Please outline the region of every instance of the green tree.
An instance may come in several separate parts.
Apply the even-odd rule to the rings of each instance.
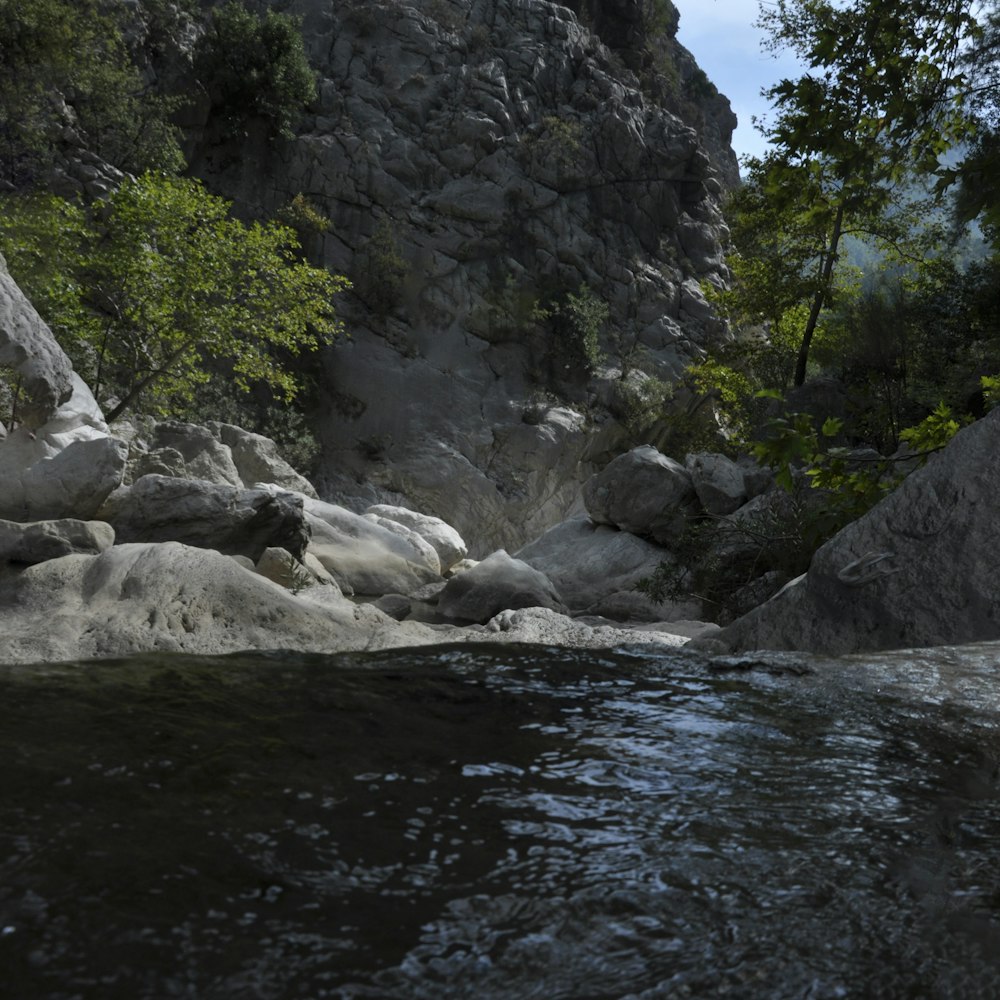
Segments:
[[[65,339],[85,344],[90,353],[88,374],[96,395],[114,394],[118,400],[107,415],[110,420],[142,401],[144,409],[158,413],[185,403],[197,386],[210,381],[210,365],[220,361],[231,369],[235,389],[246,391],[252,383],[264,383],[289,400],[299,388],[294,374],[278,355],[315,350],[342,330],[332,303],[337,292],[348,286],[346,280],[302,262],[295,232],[275,222],[245,224],[229,215],[229,203],[210,194],[196,181],[148,173],[123,185],[105,205],[94,208],[82,234],[79,211],[55,199],[43,199],[0,215],[11,272]],[[63,217],[66,244],[55,274],[39,262],[39,244]]]
[[[793,378],[796,385],[804,383],[811,342],[823,309],[830,300],[843,237],[853,229],[891,244],[902,235],[900,186],[916,172],[937,171],[941,155],[966,134],[967,120],[961,113],[961,89],[966,78],[960,65],[962,41],[976,28],[968,0],[853,0],[847,4],[826,0],[779,0],[773,5],[762,5],[760,23],[769,32],[772,49],[790,48],[809,68],[798,80],[783,79],[765,92],[774,105],[774,120],[762,130],[775,149],[754,178],[781,217],[801,219],[811,233],[823,233],[821,247],[812,261],[810,308],[802,334]]]
[[[168,119],[177,102],[146,86],[125,42],[131,7],[94,0],[0,0],[0,161],[5,179],[19,189],[35,185],[53,165],[54,153],[67,131],[74,132],[86,147],[125,171],[137,171],[151,167],[175,170],[183,164],[177,132]]]
[[[294,18],[269,10],[262,16],[256,15],[236,0],[214,9],[208,29],[199,41],[195,51],[195,67],[211,98],[214,111],[225,121],[230,132],[235,134],[252,118],[262,118],[279,135],[289,136],[304,108],[314,99],[316,90],[315,75],[308,64],[298,23]]]

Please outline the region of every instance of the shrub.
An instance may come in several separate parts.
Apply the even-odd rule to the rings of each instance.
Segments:
[[[298,22],[291,17],[268,10],[264,16],[256,15],[234,0],[214,10],[209,28],[199,40],[195,52],[195,67],[210,96],[214,110],[226,122],[230,134],[237,134],[251,118],[259,118],[267,122],[276,134],[288,137],[305,107],[315,98],[316,81],[306,57]]]

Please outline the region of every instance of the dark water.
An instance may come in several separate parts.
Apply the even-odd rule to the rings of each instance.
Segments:
[[[347,656],[164,657],[53,668],[0,668],[0,996],[15,998],[415,998],[950,997],[1000,997],[1000,744],[988,677],[972,685],[945,684],[933,664],[899,663],[880,680],[858,661],[827,677],[715,668],[683,654],[634,655],[527,648],[468,648]]]

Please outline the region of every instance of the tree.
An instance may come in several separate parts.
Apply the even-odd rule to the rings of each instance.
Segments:
[[[823,308],[829,302],[842,239],[852,229],[891,243],[907,228],[900,224],[900,185],[915,173],[937,171],[942,154],[966,134],[967,120],[961,113],[961,91],[965,78],[960,62],[963,40],[977,29],[968,0],[854,0],[844,4],[825,0],[781,0],[761,8],[760,24],[769,32],[772,49],[791,48],[809,67],[799,80],[782,80],[765,92],[775,106],[775,119],[762,130],[774,147],[774,153],[762,164],[754,180],[763,188],[774,210],[788,217],[800,217],[812,231],[823,233],[822,245],[811,263],[813,288],[794,373],[795,385],[804,383],[811,342]]]
[[[260,18],[235,0],[214,10],[209,28],[199,41],[195,53],[195,67],[211,98],[214,111],[225,121],[230,132],[235,132],[253,117],[264,119],[279,135],[289,136],[304,107],[315,98],[315,77],[306,57],[298,24],[294,18],[269,10]]]
[[[265,382],[288,400],[295,396],[298,381],[277,354],[315,350],[342,330],[332,305],[336,293],[348,286],[347,280],[301,261],[295,232],[275,222],[245,224],[229,215],[229,203],[206,192],[199,182],[149,173],[123,184],[104,206],[93,207],[83,228],[81,211],[52,197],[24,203],[0,216],[11,272],[65,341],[83,343],[89,351],[88,373],[96,395],[113,393],[118,399],[106,416],[111,421],[141,400],[147,410],[160,411],[189,399],[195,387],[210,380],[209,365],[219,360],[231,368],[235,388],[246,391],[252,382]],[[53,276],[51,258],[44,258],[45,234],[60,226],[54,215],[67,220],[60,230],[71,243],[63,246]],[[55,286],[64,290],[56,299],[50,292]]]
[[[73,131],[87,148],[124,170],[135,171],[153,167],[174,170],[183,164],[177,132],[168,119],[176,103],[146,86],[124,40],[130,7],[93,0],[0,0],[0,158],[5,179],[19,189],[35,185],[52,165],[54,153],[66,130]]]

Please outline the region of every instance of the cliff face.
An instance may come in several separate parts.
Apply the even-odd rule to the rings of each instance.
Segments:
[[[574,509],[582,481],[627,438],[614,413],[625,380],[674,379],[705,345],[727,333],[703,297],[699,284],[726,282],[719,196],[735,177],[729,102],[704,86],[701,103],[691,96],[692,60],[676,43],[651,67],[626,31],[613,52],[580,18],[611,37],[630,17],[610,4],[580,12],[537,0],[290,0],[273,6],[302,18],[307,50],[320,75],[319,100],[293,140],[215,144],[206,127],[196,144],[192,169],[250,213],[277,213],[300,194],[332,224],[310,247],[313,258],[351,277],[356,287],[341,307],[351,335],[324,355],[321,492],[341,500],[392,500],[443,516],[483,550],[522,544]],[[669,86],[688,94],[671,109],[653,100],[665,69]],[[700,131],[673,112],[687,110]]]

